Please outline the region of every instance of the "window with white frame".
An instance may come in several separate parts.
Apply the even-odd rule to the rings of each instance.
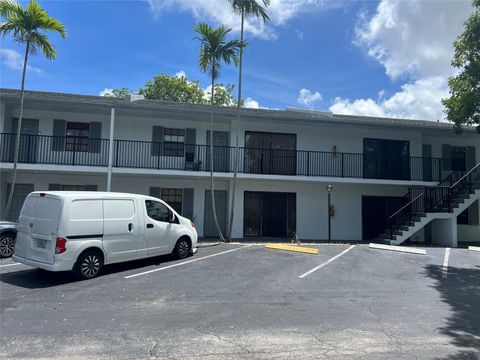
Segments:
[[[185,129],[165,128],[164,131],[164,156],[172,156],[183,157],[184,155],[185,133]]]

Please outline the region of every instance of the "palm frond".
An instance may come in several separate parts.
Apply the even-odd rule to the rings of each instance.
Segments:
[[[48,59],[53,59],[57,56],[55,50],[45,32],[52,31],[58,32],[64,39],[66,36],[66,31],[64,26],[60,21],[49,16],[46,10],[42,9],[39,3],[35,0],[31,0],[24,9],[20,3],[13,0],[0,0],[0,15],[5,18],[5,22],[0,25],[0,35],[5,36],[10,33],[15,40],[21,43],[30,43],[29,52],[35,54],[39,48]]]
[[[270,19],[266,11],[266,7],[270,6],[270,0],[261,0],[261,3],[263,3],[263,7],[257,0],[228,0],[231,5],[232,9],[236,14],[240,15],[243,13],[245,17],[252,16],[261,17],[264,23],[269,23]]]
[[[50,60],[56,58],[56,51],[52,44],[48,38],[45,34],[35,33],[33,33],[30,38],[30,44],[33,46],[37,47],[42,51],[46,58]]]

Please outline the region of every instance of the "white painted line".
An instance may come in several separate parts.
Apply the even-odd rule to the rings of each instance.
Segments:
[[[480,247],[474,246],[470,246],[469,245],[468,250],[473,251],[480,252]]]
[[[297,277],[301,279],[302,279],[316,271],[326,266],[327,265],[340,257],[345,254],[353,248],[356,246],[354,245],[352,245],[345,250],[331,258],[330,259],[314,268],[299,276]]]
[[[448,264],[450,253],[450,248],[446,248],[445,251],[444,259],[443,264],[442,273],[442,277],[447,277],[448,269]]]
[[[19,263],[9,263],[11,264],[0,265],[0,268],[5,267],[11,266],[22,265]]]
[[[125,277],[125,279],[129,279],[135,277],[148,274],[155,272],[164,270],[180,266],[191,263],[210,258],[235,251],[245,248],[249,247],[251,245],[248,245],[241,247],[209,255],[203,257],[197,258],[179,263],[151,270],[131,275]]]
[[[402,252],[411,253],[415,254],[426,255],[426,250],[424,249],[420,249],[411,247],[407,247],[390,245],[380,244],[374,243],[370,243],[368,248],[379,249],[388,250]]]

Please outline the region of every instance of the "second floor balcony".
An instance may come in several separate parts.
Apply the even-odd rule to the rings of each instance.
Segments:
[[[233,173],[236,166],[239,173],[293,176],[306,176],[375,179],[438,182],[446,176],[441,158],[406,156],[391,156],[356,153],[313,151],[220,146],[213,146],[213,171],[224,173]],[[111,166],[118,168],[131,168],[204,172],[210,171],[210,146],[170,142],[157,143],[144,141],[114,140],[111,147],[109,139],[97,139],[85,137],[59,137],[39,135],[20,135],[19,163],[30,164],[42,164],[74,166],[108,167],[110,159],[109,152],[112,147]],[[7,163],[13,162],[15,146],[15,134],[2,133],[0,137],[0,162]]]

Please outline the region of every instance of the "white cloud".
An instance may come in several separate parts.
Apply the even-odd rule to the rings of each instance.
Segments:
[[[179,77],[179,78],[183,77],[187,78],[187,73],[186,75],[185,71],[182,70],[178,71],[175,75],[175,77]]]
[[[322,95],[317,91],[313,92],[305,88],[303,88],[299,91],[299,95],[297,99],[298,103],[303,105],[309,108],[313,108],[313,104],[322,101]]]
[[[378,5],[375,15],[368,19],[368,15],[362,13],[359,23],[356,28],[356,38],[355,43],[360,46],[365,46],[369,55],[382,64],[385,68],[386,74],[394,80],[402,75],[409,75],[415,77],[441,75],[452,71],[450,64],[453,56],[453,48],[452,43],[463,30],[463,24],[472,11],[471,1],[426,1],[382,0]]]
[[[103,88],[105,89],[99,92],[99,96],[113,96],[113,88]]]
[[[356,29],[355,44],[366,49],[368,55],[384,66],[385,72],[392,80],[407,78],[399,91],[387,97],[384,89],[378,91],[378,99],[364,98],[350,100],[337,97],[329,109],[335,113],[431,120],[444,120],[443,107],[440,100],[448,96],[448,88],[447,79],[456,71],[450,66],[454,51],[452,43],[463,30],[463,24],[472,11],[471,1],[463,1],[381,0],[374,15],[370,17],[366,14],[361,14]]]
[[[11,49],[0,49],[0,56],[2,59],[2,63],[7,67],[13,70],[18,70],[22,71],[23,67],[24,59],[22,55],[15,50]],[[42,70],[38,68],[27,64],[27,70],[35,73],[39,75],[43,74]]]
[[[244,101],[244,107],[246,108],[259,109],[260,107],[259,102],[249,97],[247,97]]]
[[[233,13],[228,2],[223,0],[145,0],[154,16],[158,18],[163,13],[170,10],[185,11],[191,12],[194,17],[200,21],[212,21],[218,24],[222,24],[231,28],[236,32],[240,32],[240,22],[238,16]],[[317,9],[335,6],[340,6],[321,0],[272,0],[268,9],[268,14],[271,20],[270,25],[265,26],[260,19],[250,18],[245,21],[245,31],[256,37],[267,39],[274,39],[278,36],[275,32],[274,27],[283,25],[293,18],[302,13],[310,12]]]
[[[423,78],[413,82],[402,85],[401,91],[397,92],[388,98],[381,97],[376,101],[370,98],[353,100],[343,99],[338,97],[330,107],[330,111],[337,114],[360,115],[366,116],[389,117],[429,120],[440,120],[444,119],[443,110],[439,100],[448,96],[447,77],[438,76],[436,77]]]

